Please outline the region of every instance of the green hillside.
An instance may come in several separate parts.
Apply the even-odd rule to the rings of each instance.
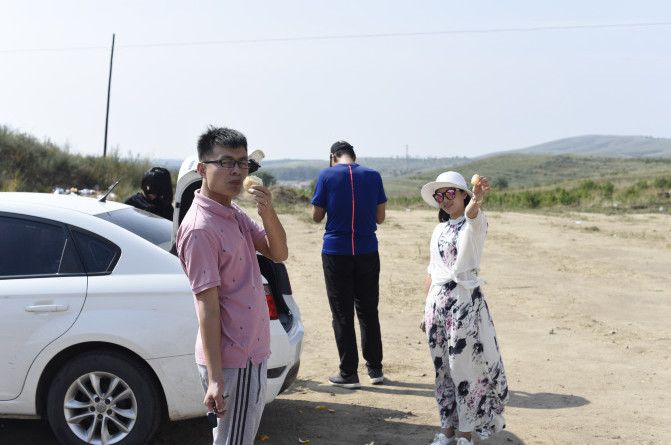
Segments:
[[[564,155],[560,156],[533,154],[501,154],[464,163],[455,168],[468,179],[475,173],[489,177],[493,184],[506,185],[511,188],[522,187],[537,187],[560,184],[567,181],[604,178],[614,182],[629,182],[645,178],[651,175],[671,175],[671,159],[640,158],[636,159],[604,158],[574,156]],[[389,183],[398,183],[393,187],[402,193],[404,188],[411,189],[434,179],[443,169],[434,169],[404,177]]]
[[[590,168],[596,173],[612,173],[613,169],[626,168],[630,164],[620,164],[604,161],[603,158],[623,159],[671,159],[671,139],[642,136],[615,136],[587,135],[557,140],[517,150],[496,153],[474,159],[463,158],[405,158],[401,157],[385,158],[360,158],[359,162],[380,171],[385,179],[407,177],[391,185],[393,191],[402,194],[404,189],[411,188],[422,182],[415,177],[423,179],[427,177],[423,172],[432,171],[441,171],[471,161],[477,169],[491,170],[489,166],[496,166],[495,171],[501,170],[513,184],[522,185],[540,184],[544,182],[568,179],[576,171],[580,177],[591,177]],[[326,160],[297,160],[293,159],[265,161],[262,166],[279,180],[301,182],[313,180],[320,170],[328,165]],[[540,170],[550,169],[550,178],[546,178]],[[562,160],[550,159],[556,156],[562,156]],[[529,180],[527,176],[541,180]],[[533,155],[536,157],[528,157],[519,155]]]
[[[472,160],[465,158],[359,158],[360,162],[380,171],[384,179],[390,207],[422,206],[419,190],[424,183],[434,180],[440,172],[451,169],[459,171],[468,179],[476,172],[489,178],[495,190],[487,197],[487,208],[504,210],[551,209],[563,209],[608,212],[635,211],[671,213],[671,158],[629,158],[513,153],[505,153]],[[31,136],[0,127],[0,191],[31,191],[50,192],[55,187],[103,190],[117,180],[122,180],[116,192],[121,200],[138,189],[142,174],[151,164],[145,159],[121,159],[116,152],[105,158],[70,154],[65,150],[50,142],[42,142]],[[314,180],[320,169],[327,167],[326,161],[282,160],[263,162],[263,170],[280,180],[302,182]],[[305,205],[310,189],[284,189],[284,195],[276,189],[278,205]],[[294,201],[283,199],[283,195],[301,198]]]
[[[465,163],[454,168],[468,179],[475,173],[488,177],[495,189],[488,199],[488,208],[507,209],[567,208],[578,210],[605,211],[640,210],[669,213],[671,206],[671,159],[653,159],[647,158],[629,159],[519,154],[503,154]],[[420,205],[419,190],[424,183],[434,180],[443,168],[386,181],[385,187],[393,205]]]
[[[121,159],[116,152],[111,153],[106,158],[90,156],[72,155],[60,147],[48,141],[42,142],[30,135],[13,131],[6,127],[0,125],[0,191],[22,191],[51,192],[55,187],[104,190],[117,180],[122,180],[114,192],[120,197],[124,197],[139,189],[142,174],[149,168],[149,161],[145,159]]]

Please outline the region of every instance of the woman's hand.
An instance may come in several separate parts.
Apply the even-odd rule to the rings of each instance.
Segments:
[[[485,194],[491,191],[491,188],[487,178],[485,177],[481,177],[478,183],[474,185],[472,191],[474,196],[473,198],[477,204],[481,204],[484,199]]]
[[[470,219],[475,219],[479,212],[479,205],[483,202],[485,194],[492,190],[486,177],[479,177],[477,182],[473,186],[473,197],[470,201],[465,210],[466,216]]]

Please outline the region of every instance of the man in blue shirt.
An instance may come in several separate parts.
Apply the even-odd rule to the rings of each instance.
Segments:
[[[323,238],[322,261],[328,298],[333,318],[332,322],[340,359],[339,372],[328,378],[332,385],[350,388],[359,388],[360,384],[357,370],[359,361],[354,324],[354,309],[359,319],[363,355],[372,384],[381,384],[384,380],[382,369],[382,346],[378,313],[380,264],[376,234],[377,224],[384,222],[386,198],[381,177],[377,171],[357,164],[353,146],[344,141],[338,141],[331,146],[330,167],[321,171],[317,180],[312,201],[314,222],[321,222],[328,213],[325,233]]]

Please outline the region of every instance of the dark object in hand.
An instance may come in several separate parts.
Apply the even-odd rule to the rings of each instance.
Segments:
[[[210,410],[207,414],[207,418],[208,424],[211,428],[216,428],[217,426],[217,416],[215,412],[211,411]]]
[[[249,166],[248,173],[250,174],[255,172],[260,168],[260,164],[256,161],[253,159],[249,159]]]

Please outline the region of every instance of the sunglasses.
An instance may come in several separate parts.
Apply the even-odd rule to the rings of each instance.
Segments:
[[[453,188],[448,188],[446,191],[442,192],[437,192],[433,194],[433,197],[437,203],[442,203],[445,199],[450,200],[450,201],[455,199],[456,197],[457,189]]]

